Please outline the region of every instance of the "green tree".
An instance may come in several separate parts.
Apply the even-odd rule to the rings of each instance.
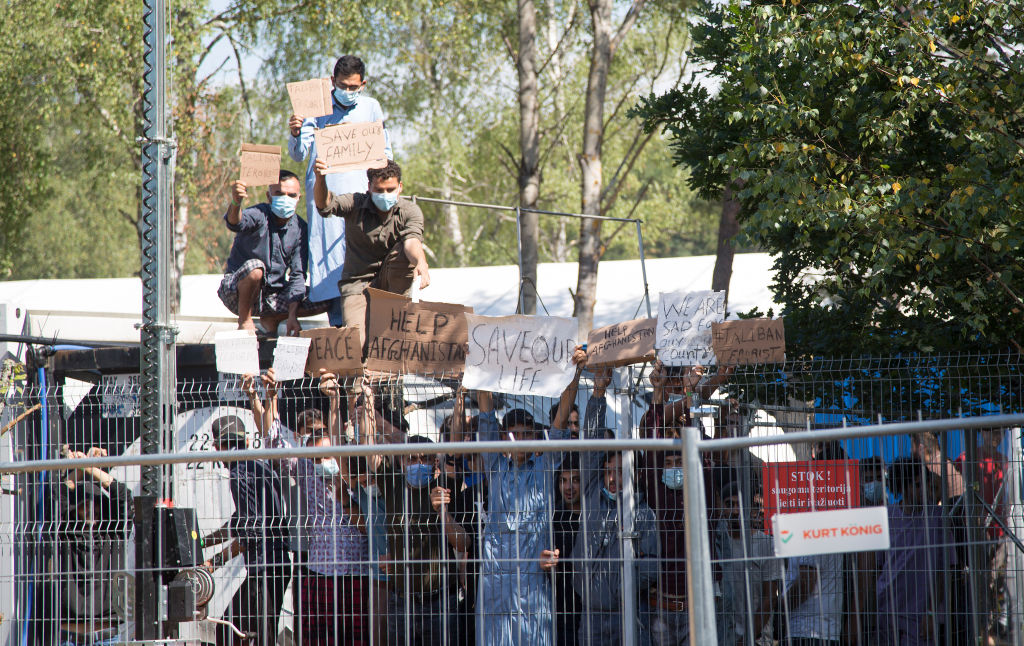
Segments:
[[[708,77],[643,102],[639,110],[650,129],[664,128],[672,138],[676,162],[692,168],[691,186],[712,200],[731,182],[740,178],[741,224],[745,240],[777,255],[774,291],[787,319],[787,346],[800,355],[921,352],[1020,347],[1024,336],[1024,266],[1022,262],[1024,186],[1024,75],[1022,2],[945,1],[830,3],[703,2],[698,12],[693,55]]]

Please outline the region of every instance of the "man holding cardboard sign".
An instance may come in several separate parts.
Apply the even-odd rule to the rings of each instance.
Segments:
[[[364,289],[371,287],[398,294],[409,295],[415,278],[419,276],[422,288],[429,285],[429,270],[422,244],[424,221],[422,211],[415,203],[399,199],[402,188],[400,167],[390,159],[385,168],[368,170],[368,192],[336,194],[328,190],[324,174],[328,164],[317,158],[315,166],[314,200],[321,216],[343,218],[346,222],[346,253],[343,273],[338,285],[346,327],[359,327],[361,344],[365,339],[366,299]]]
[[[287,318],[287,334],[297,335],[300,328],[296,317],[313,315],[325,311],[327,307],[314,305],[306,298],[305,275],[303,259],[306,231],[304,223],[294,216],[301,189],[298,177],[289,171],[281,170],[278,182],[268,187],[266,202],[241,210],[247,195],[247,184],[240,179],[233,184],[231,202],[224,217],[228,229],[236,234],[218,293],[225,306],[238,317],[238,329],[256,330],[252,315],[259,315],[265,331],[274,335],[280,322]]]
[[[305,176],[306,202],[306,214],[309,227],[309,296],[312,301],[327,303],[330,323],[335,326],[341,326],[343,321],[338,284],[341,279],[346,255],[345,219],[339,218],[322,218],[313,203],[314,164],[319,154],[314,133],[329,126],[344,123],[362,123],[383,122],[385,117],[382,108],[376,100],[365,95],[366,81],[366,66],[357,56],[345,55],[338,58],[333,71],[328,96],[320,99],[324,105],[314,111],[320,114],[303,114],[297,110],[315,103],[317,82],[324,79],[306,82],[312,101],[293,101],[294,112],[289,119],[290,135],[288,145],[289,155],[296,161],[309,160]],[[354,193],[364,190],[367,179],[366,170],[351,170],[346,172],[329,175],[326,180],[328,189],[337,194]],[[392,158],[390,137],[384,128],[384,153],[388,159]]]

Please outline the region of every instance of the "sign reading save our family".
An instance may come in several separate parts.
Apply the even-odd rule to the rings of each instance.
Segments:
[[[478,389],[505,393],[559,397],[576,372],[571,359],[578,342],[578,321],[574,318],[531,316],[518,315],[501,317],[492,317],[466,314],[469,342],[463,385],[468,389]]]
[[[588,365],[618,366],[651,361],[656,357],[654,348],[657,324],[656,318],[634,320],[598,328],[591,331],[588,337]]]
[[[386,148],[386,140],[382,121],[369,122],[345,123],[329,126],[315,131],[314,136],[318,159],[323,160],[327,165],[326,173],[334,173],[386,167],[387,163]]]
[[[724,292],[706,290],[691,292],[663,292],[660,296],[655,347],[662,362],[670,366],[715,364],[716,360],[712,347],[712,323],[724,321]]]
[[[720,365],[737,365],[775,363],[785,362],[785,341],[784,324],[782,319],[768,319],[758,318],[723,322],[719,323],[712,323],[712,346]]]
[[[466,358],[467,330],[464,314],[473,310],[462,305],[426,302],[414,303],[407,297],[372,288],[367,290],[369,316],[366,339],[366,366],[368,370],[396,373],[457,376],[462,373]]]

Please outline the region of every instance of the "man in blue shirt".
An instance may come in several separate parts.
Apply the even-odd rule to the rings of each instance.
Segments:
[[[287,334],[296,336],[300,330],[297,317],[311,316],[326,310],[324,306],[317,307],[306,298],[305,275],[303,259],[306,241],[306,225],[294,216],[300,193],[300,184],[297,175],[283,169],[279,175],[279,182],[268,187],[267,202],[241,210],[247,195],[246,184],[239,180],[232,187],[232,199],[224,218],[228,229],[236,234],[218,293],[225,306],[238,317],[238,329],[256,330],[252,315],[259,315],[264,329],[273,336],[281,320],[287,318]]]
[[[290,119],[289,155],[296,161],[309,160],[305,177],[307,223],[309,227],[309,300],[326,304],[330,323],[335,326],[343,325],[343,318],[338,283],[341,279],[346,250],[345,218],[322,218],[313,202],[314,164],[317,156],[314,138],[314,130],[345,122],[359,123],[385,120],[383,110],[376,100],[365,95],[365,64],[357,56],[345,55],[338,59],[333,72],[332,114],[313,118],[293,114]],[[358,193],[366,190],[367,182],[366,170],[326,175],[327,187],[334,194]],[[389,133],[385,128],[386,154],[389,159],[393,158]]]

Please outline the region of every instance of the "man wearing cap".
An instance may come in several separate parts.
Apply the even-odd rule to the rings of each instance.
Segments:
[[[228,465],[230,477],[229,485],[235,509],[229,524],[233,539],[226,548],[204,563],[210,571],[219,567],[239,554],[244,555],[247,577],[233,598],[224,618],[244,632],[255,636],[245,643],[257,646],[270,646],[276,643],[278,618],[291,574],[290,570],[288,520],[285,513],[279,477],[267,462],[260,460],[231,461]],[[242,419],[234,415],[225,415],[214,420],[211,429],[215,448],[220,451],[241,450],[247,447],[248,440]],[[229,629],[218,625],[218,644],[239,643]]]

